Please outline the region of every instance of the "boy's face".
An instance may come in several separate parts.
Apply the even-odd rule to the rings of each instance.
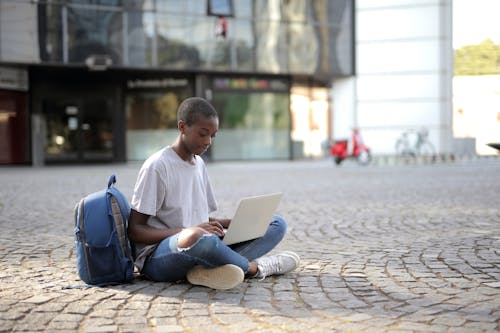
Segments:
[[[202,155],[210,146],[214,137],[215,137],[218,130],[219,121],[217,117],[201,117],[189,127],[185,122],[181,121],[179,123],[179,129],[181,133],[181,139],[189,153],[196,155]]]

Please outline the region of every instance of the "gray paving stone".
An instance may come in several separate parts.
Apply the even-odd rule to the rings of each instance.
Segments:
[[[234,162],[207,164],[219,203],[219,214],[229,216],[239,197],[279,190],[285,193],[278,211],[289,221],[288,233],[278,250],[294,250],[301,256],[301,265],[295,273],[263,280],[247,279],[239,287],[229,291],[215,291],[182,283],[154,283],[141,278],[128,285],[101,288],[86,288],[76,275],[72,233],[73,206],[83,195],[104,187],[110,173],[117,173],[119,187],[130,199],[139,163],[41,168],[2,167],[0,171],[0,256],[3,266],[0,276],[0,331],[59,332],[267,332],[494,332],[500,330],[500,209],[497,201],[500,190],[500,159],[419,166],[359,166],[347,163],[338,168],[329,161],[273,162]]]
[[[178,325],[164,325],[162,326],[157,326],[154,328],[154,332],[161,333],[183,333],[184,331],[183,327]]]
[[[108,333],[117,332],[118,330],[118,326],[114,325],[102,325],[98,326],[89,326],[84,328],[84,332],[87,333]]]

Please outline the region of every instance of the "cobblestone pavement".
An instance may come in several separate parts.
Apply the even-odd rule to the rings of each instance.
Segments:
[[[32,168],[28,167],[0,167],[0,255],[2,266],[0,273],[0,331],[61,332],[403,332],[499,332],[500,325],[500,159],[432,165],[360,167],[349,163],[336,168],[331,161],[208,164],[220,205],[219,216],[230,216],[239,197],[279,190],[285,193],[278,211],[289,221],[289,232],[279,249],[296,251],[303,258],[299,269],[294,273],[261,281],[247,280],[234,290],[217,291],[182,283],[154,283],[138,278],[132,284],[101,288],[84,288],[76,273],[73,249],[73,207],[87,193],[104,188],[111,173],[117,173],[118,187],[130,198],[139,164]]]

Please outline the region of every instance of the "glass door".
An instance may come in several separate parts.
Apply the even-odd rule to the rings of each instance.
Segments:
[[[48,98],[43,101],[42,107],[45,124],[45,159],[46,163],[67,162],[89,162],[112,161],[114,157],[113,114],[112,101],[104,97],[94,96],[96,97],[83,96],[70,98]]]
[[[83,160],[87,161],[112,160],[114,155],[113,152],[114,141],[113,130],[113,118],[111,100],[103,98],[95,98],[88,100],[82,100],[82,104],[81,124],[80,128],[82,141],[81,146]]]
[[[329,118],[329,100],[327,88],[302,85],[294,85],[291,89],[291,104],[292,126],[291,134],[293,142],[294,158],[300,159],[304,157],[309,158],[316,158],[328,156]]]
[[[62,162],[77,161],[80,159],[78,147],[79,145],[79,115],[81,107],[78,100],[60,100],[48,99],[43,102],[43,114],[45,122],[45,158],[46,162]]]

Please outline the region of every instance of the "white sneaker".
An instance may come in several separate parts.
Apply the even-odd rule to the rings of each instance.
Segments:
[[[258,271],[255,277],[263,279],[268,276],[273,275],[279,275],[288,273],[294,270],[299,266],[300,260],[299,256],[295,253],[290,251],[284,251],[272,256],[255,259],[258,267]]]
[[[242,283],[244,279],[244,271],[238,266],[231,264],[227,264],[214,268],[206,268],[202,266],[197,266],[191,269],[187,274],[187,279],[191,284],[204,286],[209,288],[222,290],[231,289]]]
[[[290,251],[283,251],[279,253],[281,254],[285,254],[293,256],[295,259],[296,257],[297,263],[297,267],[300,263],[300,259],[299,255],[294,252]]]

